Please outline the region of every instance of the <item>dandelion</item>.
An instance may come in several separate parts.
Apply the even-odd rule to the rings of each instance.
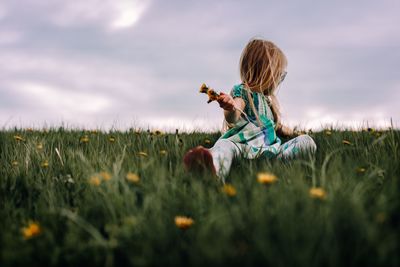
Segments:
[[[42,150],[43,148],[43,144],[42,143],[38,143],[36,146],[37,150]]]
[[[266,184],[269,185],[275,183],[277,181],[277,177],[273,174],[268,172],[262,172],[257,174],[257,181],[262,184]]]
[[[324,133],[328,136],[329,136],[333,133],[332,132],[328,130]]]
[[[110,138],[109,136],[109,141],[110,143],[114,143],[116,141],[115,137],[111,136]]]
[[[209,103],[213,101],[218,99],[219,95],[219,94],[215,92],[212,88],[210,88],[205,84],[203,83],[200,88],[199,92],[202,93],[206,93],[208,95],[209,99],[207,103]]]
[[[211,144],[211,141],[209,139],[205,139],[204,142],[206,144]]]
[[[14,159],[11,163],[11,164],[13,167],[17,167],[19,164],[19,162],[15,160]]]
[[[101,179],[96,175],[91,177],[90,176],[89,183],[93,185],[98,186],[101,184]]]
[[[229,184],[224,184],[223,188],[222,186],[222,191],[227,195],[231,197],[235,196],[237,192],[236,191],[235,187],[233,185]]]
[[[41,229],[40,225],[36,222],[32,222],[32,221],[25,227],[24,227],[21,229],[24,239],[29,239],[34,237],[40,234],[41,233]]]
[[[134,183],[139,183],[140,179],[140,178],[137,174],[130,172],[128,172],[125,178],[126,178],[127,181]]]
[[[356,169],[356,172],[359,173],[363,173],[367,170],[364,168],[360,167]]]
[[[165,156],[166,155],[169,153],[165,150],[160,150],[159,154],[160,152],[160,156],[161,155]]]
[[[14,139],[19,142],[22,142],[26,140],[22,137],[18,135],[14,135]]]
[[[84,135],[84,136],[80,138],[80,142],[83,143],[88,143],[89,142],[89,138],[88,135]]]
[[[367,128],[367,131],[370,132],[374,132],[376,131],[372,128]]]
[[[157,136],[161,136],[163,133],[159,130],[157,130],[153,133]]]
[[[41,167],[44,168],[48,168],[49,166],[49,162],[46,160],[45,160],[41,163]]]
[[[138,155],[143,157],[147,157],[149,155],[145,152],[141,151],[137,153],[139,154]]]
[[[175,216],[175,224],[178,228],[183,229],[187,229],[193,225],[194,224],[194,220],[192,218],[184,216]]]
[[[107,181],[111,179],[112,177],[113,176],[109,173],[105,171],[101,172],[99,174],[102,179],[103,177],[103,180]]]
[[[310,197],[313,198],[323,200],[326,198],[326,194],[327,194],[325,190],[323,188],[319,187],[312,187],[309,191]]]
[[[342,140],[342,143],[346,145],[352,145],[352,143],[350,141],[346,140]]]

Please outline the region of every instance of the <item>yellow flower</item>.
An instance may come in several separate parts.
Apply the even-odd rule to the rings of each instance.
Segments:
[[[41,229],[40,225],[36,222],[29,222],[28,226],[22,228],[22,232],[23,236],[25,239],[29,239],[34,237],[40,234],[41,233]]]
[[[46,168],[50,167],[49,166],[49,162],[46,160],[45,160],[41,163],[41,167]]]
[[[346,140],[342,140],[342,143],[346,145],[351,145],[352,143],[350,141]]]
[[[376,131],[372,128],[367,128],[367,131],[370,132],[374,132]]]
[[[83,143],[88,143],[89,141],[89,137],[86,135],[84,135],[84,136],[80,138],[80,142]]]
[[[109,173],[105,171],[101,172],[98,174],[106,181],[110,180],[112,177],[113,176]]]
[[[160,130],[157,130],[153,133],[157,136],[159,136],[163,134]]]
[[[218,99],[219,95],[219,94],[215,92],[212,88],[210,88],[205,84],[203,83],[200,88],[199,92],[202,93],[206,93],[208,95],[209,99],[207,103],[209,103],[213,101]]]
[[[101,184],[101,179],[97,176],[96,175],[91,177],[90,176],[89,183],[93,185],[98,186]]]
[[[233,185],[229,184],[224,184],[223,188],[222,186],[222,191],[227,195],[231,197],[235,196],[237,192],[236,191],[235,187]]]
[[[43,148],[43,144],[42,143],[38,143],[36,147],[38,150],[42,150]]]
[[[363,173],[367,170],[364,168],[360,167],[355,170],[359,173]]]
[[[109,136],[109,142],[114,143],[116,141],[115,137],[111,136],[110,138]]]
[[[323,188],[317,187],[312,187],[309,191],[309,193],[312,198],[324,200],[325,199],[327,194],[325,190]]]
[[[160,150],[160,155],[166,155],[169,153],[165,150]]]
[[[11,162],[12,166],[16,167],[17,166],[19,165],[18,161],[15,160]]]
[[[267,185],[275,183],[277,181],[277,177],[273,174],[268,172],[262,172],[257,174],[257,179],[259,183],[263,184],[267,184]]]
[[[128,181],[133,183],[137,183],[140,181],[140,177],[137,174],[130,172],[128,174],[127,172],[126,179]]]
[[[176,216],[175,219],[175,224],[178,228],[183,229],[187,229],[193,225],[194,224],[194,220],[191,218],[183,216]]]
[[[333,133],[332,132],[328,130],[324,133],[328,136],[329,136]]]
[[[21,141],[22,142],[26,140],[22,137],[18,135],[15,135],[14,138],[16,141]]]
[[[137,153],[139,154],[138,155],[143,157],[147,157],[149,155],[145,152],[141,151]]]
[[[29,132],[33,132],[33,128],[27,128],[26,131]]]
[[[206,144],[211,144],[211,141],[209,139],[205,139],[204,142]]]

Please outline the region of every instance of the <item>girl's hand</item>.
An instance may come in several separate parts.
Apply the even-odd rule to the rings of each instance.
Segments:
[[[224,110],[231,111],[235,110],[235,102],[232,97],[228,94],[221,92],[217,100],[218,104],[219,102],[220,107],[224,109]]]

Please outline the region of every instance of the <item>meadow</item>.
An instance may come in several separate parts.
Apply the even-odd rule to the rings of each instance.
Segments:
[[[61,128],[39,130],[17,129],[0,131],[0,266],[203,266],[207,265],[254,266],[400,266],[400,158],[400,132],[391,128],[384,130],[366,129],[362,130],[328,129],[309,133],[319,146],[315,157],[306,156],[289,162],[262,159],[252,160],[235,160],[225,185],[208,174],[193,174],[185,172],[182,161],[184,153],[196,145],[211,147],[221,133],[166,133],[136,129],[121,131],[78,130]]]

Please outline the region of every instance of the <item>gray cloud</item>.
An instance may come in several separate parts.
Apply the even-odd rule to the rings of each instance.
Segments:
[[[11,117],[15,118],[9,124],[39,124],[43,121],[58,123],[63,121],[72,125],[94,123],[107,127],[117,124],[122,127],[136,123],[175,127],[171,124],[189,127],[195,121],[198,127],[206,125],[219,126],[223,114],[216,103],[206,104],[206,97],[198,94],[197,89],[203,81],[220,90],[229,91],[232,85],[239,82],[238,62],[241,51],[250,37],[259,35],[272,40],[284,50],[289,60],[288,75],[278,94],[285,120],[290,123],[314,126],[331,121],[354,122],[368,119],[380,122],[391,117],[400,122],[399,111],[394,96],[399,96],[399,52],[400,38],[397,33],[399,3],[392,1],[377,1],[316,3],[311,1],[289,2],[255,1],[250,4],[239,1],[203,1],[199,2],[177,1],[146,1],[143,6],[135,6],[139,1],[102,1],[92,0],[72,5],[67,1],[48,1],[44,0],[16,1],[7,0],[0,4],[0,125]],[[125,11],[139,10],[137,21],[130,26],[125,25],[134,14]]]

